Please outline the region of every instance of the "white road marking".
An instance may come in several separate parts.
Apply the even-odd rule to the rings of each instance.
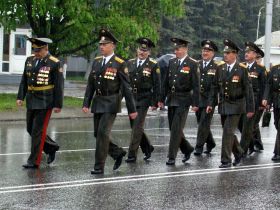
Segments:
[[[205,169],[186,171],[168,172],[152,174],[148,174],[129,176],[116,177],[106,178],[93,179],[83,180],[76,180],[64,182],[49,183],[41,184],[28,185],[5,187],[0,187],[0,194],[19,192],[37,191],[40,190],[57,189],[70,188],[74,187],[89,186],[105,184],[120,183],[137,181],[152,180],[167,178],[182,177],[198,175],[206,175],[220,173],[227,173],[245,171],[251,171],[256,170],[276,168],[280,168],[280,163],[273,163],[269,164],[251,165],[235,167],[224,169],[217,168],[211,169]]]

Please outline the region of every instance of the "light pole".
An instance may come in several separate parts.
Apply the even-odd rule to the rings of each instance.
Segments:
[[[258,17],[257,26],[256,39],[257,40],[258,39],[259,29],[259,23],[261,14],[261,10],[265,8],[263,5],[259,10]]]

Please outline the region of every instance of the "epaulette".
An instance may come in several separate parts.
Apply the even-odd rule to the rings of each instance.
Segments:
[[[247,65],[243,63],[239,63],[239,66],[244,67],[242,68],[247,68]]]
[[[223,61],[214,61],[215,64],[219,66],[225,64],[225,62]]]
[[[104,56],[98,56],[94,58],[96,60],[102,58]]]
[[[152,63],[157,64],[157,61],[152,58],[149,58],[149,59]]]
[[[59,59],[53,56],[50,56],[49,59],[57,63],[58,61],[59,63]]]
[[[123,63],[124,61],[124,60],[116,56],[115,55],[115,60],[120,63]]]
[[[272,65],[271,68],[278,67],[280,67],[280,64],[274,64],[276,65]]]
[[[129,59],[129,61],[135,61],[137,59],[135,58],[131,58],[133,59]]]
[[[199,62],[191,57],[189,57],[192,61],[197,62]]]

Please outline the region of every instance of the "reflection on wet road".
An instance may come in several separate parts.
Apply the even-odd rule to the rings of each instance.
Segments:
[[[149,209],[276,209],[280,208],[279,190],[280,184],[279,180],[280,164],[271,161],[276,131],[271,121],[270,127],[261,129],[265,150],[261,153],[255,153],[244,160],[241,166],[223,170],[218,168],[220,163],[221,143],[222,132],[219,115],[215,115],[213,120],[212,129],[217,146],[213,151],[211,156],[204,155],[200,157],[193,156],[185,165],[180,160],[184,157],[179,151],[175,167],[169,167],[165,165],[169,140],[169,131],[165,113],[160,115],[148,117],[146,121],[146,132],[150,138],[155,148],[150,161],[144,161],[140,149],[136,164],[128,164],[124,162],[118,171],[112,171],[114,162],[110,157],[106,158],[105,175],[94,176],[90,174],[94,164],[95,140],[93,133],[93,123],[91,119],[80,119],[52,120],[49,127],[49,134],[60,143],[60,150],[54,163],[48,167],[45,156],[40,170],[24,170],[21,166],[27,159],[30,148],[30,141],[25,129],[25,124],[21,122],[14,124],[2,123],[0,130],[0,184],[0,209]],[[129,146],[130,130],[128,117],[118,117],[113,128],[112,136],[116,143],[125,148]],[[195,146],[197,128],[195,116],[190,114],[184,131],[191,144]]]

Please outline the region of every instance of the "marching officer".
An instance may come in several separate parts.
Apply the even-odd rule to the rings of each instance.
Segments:
[[[110,136],[112,127],[117,113],[121,111],[121,103],[122,95],[124,95],[130,119],[136,119],[137,114],[128,75],[128,70],[126,66],[125,61],[114,54],[114,50],[118,41],[111,32],[105,29],[101,29],[99,33],[99,48],[102,56],[96,57],[92,66],[92,70],[89,76],[83,104],[83,112],[87,113],[92,102],[91,112],[94,113],[94,135],[96,138],[96,149],[94,170],[91,171],[91,174],[103,174],[105,162],[108,152],[115,161],[113,171],[119,168],[126,153],[122,148],[113,143]]]
[[[144,37],[136,40],[139,45],[137,52],[137,58],[132,59],[127,62],[127,65],[132,88],[133,94],[136,104],[137,114],[138,112],[137,118],[133,120],[130,120],[132,131],[131,139],[129,147],[128,157],[125,162],[129,163],[136,162],[137,152],[140,144],[142,150],[145,155],[144,160],[148,160],[150,158],[154,148],[151,144],[147,136],[144,132],[144,124],[147,113],[149,106],[152,106],[152,110],[155,110],[158,106],[163,108],[163,103],[159,102],[160,98],[160,70],[158,65],[156,61],[150,57],[151,48],[155,46],[153,42],[149,39]]]
[[[263,144],[261,140],[261,136],[259,127],[259,123],[265,107],[262,106],[262,101],[265,88],[266,78],[266,70],[264,66],[256,62],[257,56],[260,55],[264,58],[264,53],[258,46],[251,42],[245,42],[245,59],[248,71],[252,84],[254,101],[255,103],[255,113],[253,117],[249,118],[244,114],[240,122],[239,128],[241,129],[242,134],[240,144],[246,155],[249,148],[249,155],[253,153],[253,152],[257,150],[263,150]]]
[[[264,99],[262,103],[265,107],[273,106],[274,118],[274,124],[277,130],[275,145],[274,150],[274,155],[272,158],[273,161],[280,161],[280,134],[279,136],[280,128],[280,78],[280,64],[279,64],[272,67],[271,70],[268,75],[265,91],[264,95]]]
[[[194,149],[186,139],[184,135],[183,131],[187,117],[190,105],[192,105],[193,112],[198,110],[199,90],[199,79],[198,66],[197,61],[188,56],[188,41],[182,39],[176,38],[171,38],[171,40],[174,44],[175,48],[175,52],[176,58],[171,59],[169,62],[168,71],[164,84],[164,91],[163,98],[166,99],[166,104],[168,107],[168,117],[170,133],[170,138],[167,165],[174,165],[178,150],[179,146],[184,156],[182,162],[185,163],[190,157]]]
[[[216,45],[213,41],[209,40],[204,40],[201,42],[202,52],[202,59],[199,63],[200,77],[200,92],[199,105],[199,109],[196,113],[197,121],[198,121],[197,142],[195,148],[194,155],[198,156],[202,154],[203,150],[204,144],[207,143],[206,151],[203,153],[210,154],[212,150],[216,145],[212,133],[210,129],[211,122],[215,108],[214,106],[213,109],[210,113],[206,113],[207,104],[210,91],[212,82],[214,77],[216,73],[217,65],[213,59],[218,49]],[[217,99],[214,104],[217,105]]]
[[[27,38],[32,44],[34,54],[26,59],[24,70],[19,88],[16,102],[18,106],[23,106],[23,101],[26,97],[27,117],[26,121],[27,123],[27,131],[31,137],[31,153],[26,164],[23,165],[24,168],[38,168],[40,164],[42,155],[42,149],[48,156],[47,163],[49,164],[54,161],[56,152],[59,148],[58,144],[46,134],[48,125],[52,110],[56,113],[60,112],[62,107],[64,82],[63,71],[59,60],[48,53],[48,44],[52,43],[52,40],[45,38]]]
[[[247,113],[247,117],[250,118],[254,115],[254,101],[252,95],[252,89],[248,75],[247,67],[243,64],[237,61],[237,57],[239,49],[235,43],[228,39],[224,39],[224,59],[225,63],[219,65],[214,78],[211,89],[208,106],[206,112],[210,113],[215,105],[216,96],[219,92],[219,99],[218,110],[221,115],[223,128],[222,143],[221,165],[218,167],[223,168],[231,167],[232,162],[231,159],[232,152],[236,158],[233,163],[234,167],[240,163],[243,151],[234,133],[238,125],[240,118],[243,113]]]

